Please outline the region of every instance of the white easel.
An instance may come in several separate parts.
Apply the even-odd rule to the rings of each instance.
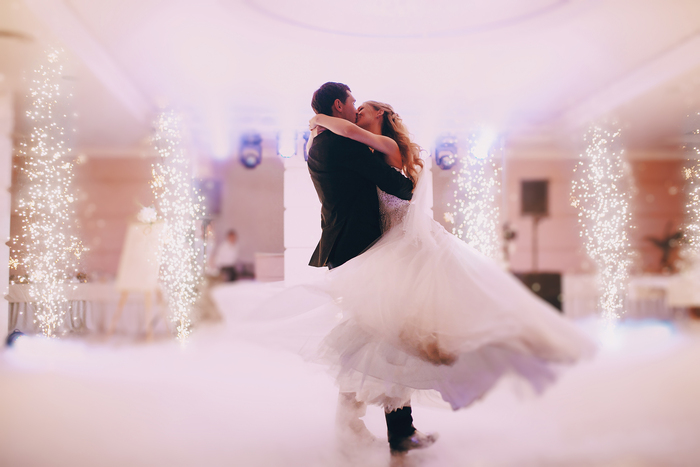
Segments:
[[[150,224],[134,222],[129,225],[121,255],[115,288],[120,291],[120,297],[117,308],[109,326],[108,336],[112,334],[121,315],[129,294],[136,292],[144,294],[146,335],[148,340],[153,339],[152,318],[152,297],[155,296],[166,325],[167,319],[158,282],[160,265],[159,254],[159,239],[163,226],[162,222]]]

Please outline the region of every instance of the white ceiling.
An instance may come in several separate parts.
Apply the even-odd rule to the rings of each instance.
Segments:
[[[24,78],[41,57],[44,44],[58,41],[69,51],[76,96],[75,107],[79,115],[77,145],[111,151],[138,147],[149,133],[149,122],[160,103],[181,106],[189,114],[196,141],[203,153],[234,145],[238,133],[250,128],[265,131],[304,129],[311,114],[309,103],[313,90],[329,79],[349,84],[358,100],[373,99],[390,102],[423,139],[444,131],[464,131],[476,125],[489,125],[522,141],[577,135],[587,122],[612,115],[624,126],[627,145],[642,148],[666,147],[680,141],[688,131],[686,114],[700,110],[700,0],[141,0],[0,0],[0,63],[4,83],[20,96],[27,92]]]

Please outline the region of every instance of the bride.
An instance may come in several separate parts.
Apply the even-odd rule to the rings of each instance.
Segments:
[[[504,375],[511,374],[527,381],[538,392],[554,381],[556,368],[562,364],[572,364],[594,352],[595,347],[591,340],[547,303],[536,296],[496,263],[448,232],[433,219],[428,203],[426,177],[421,176],[420,148],[412,142],[401,119],[388,104],[368,100],[358,108],[356,124],[344,119],[318,114],[309,121],[312,129],[319,127],[366,144],[385,158],[386,162],[414,183],[413,201],[403,200],[378,190],[383,232],[382,237],[364,253],[329,272],[327,291],[341,310],[343,318],[323,340],[318,351],[324,361],[334,366],[341,393],[355,393],[358,401],[382,406],[388,411],[409,405],[412,394],[420,390],[436,390],[454,410],[465,407],[481,397]]]

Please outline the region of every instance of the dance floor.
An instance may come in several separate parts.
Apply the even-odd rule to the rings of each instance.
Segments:
[[[579,323],[602,340],[598,357],[565,372],[559,382],[538,398],[506,379],[486,397],[467,409],[455,413],[429,399],[414,401],[415,424],[421,431],[438,431],[441,437],[433,447],[391,460],[386,443],[367,447],[337,445],[333,426],[337,391],[325,371],[291,353],[257,344],[236,324],[277,286],[244,282],[225,287],[226,306],[224,323],[199,327],[185,346],[164,338],[148,344],[122,340],[20,338],[14,347],[0,352],[0,465],[9,467],[44,466],[286,466],[290,467],[337,466],[557,466],[662,467],[700,465],[700,324],[696,321],[668,322],[652,321],[621,324],[612,334],[601,333],[596,322]],[[385,440],[382,409],[370,407],[365,419],[370,430]]]

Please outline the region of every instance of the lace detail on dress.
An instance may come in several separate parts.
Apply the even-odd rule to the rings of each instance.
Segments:
[[[382,232],[386,232],[395,226],[403,222],[408,210],[410,202],[396,197],[385,192],[378,188],[377,189],[379,204],[380,216]]]

